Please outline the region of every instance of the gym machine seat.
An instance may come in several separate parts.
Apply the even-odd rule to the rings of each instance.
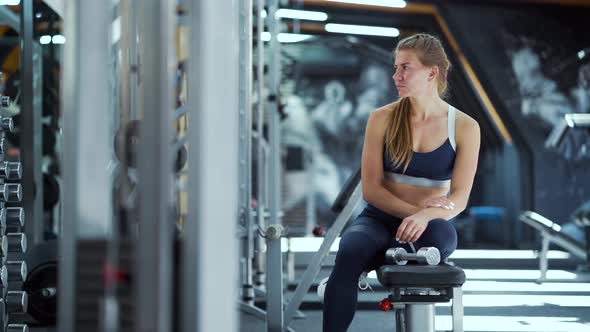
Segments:
[[[463,321],[462,286],[465,281],[465,275],[462,269],[445,263],[438,265],[383,265],[377,271],[377,277],[382,286],[390,290],[389,300],[396,314],[396,332],[435,332],[435,303],[444,303],[452,300],[452,316],[453,332],[463,332]]]

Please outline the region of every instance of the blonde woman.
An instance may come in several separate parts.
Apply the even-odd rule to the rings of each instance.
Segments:
[[[447,76],[450,64],[441,43],[436,37],[426,34],[417,34],[400,40],[395,50],[394,80],[400,99],[371,113],[366,128],[362,159],[362,187],[367,206],[342,236],[334,268],[328,280],[324,295],[323,332],[346,331],[355,313],[358,293],[357,284],[363,271],[375,268],[382,264],[387,248],[394,246],[404,247],[410,253],[409,242],[413,243],[416,250],[425,246],[437,246],[444,261],[457,247],[457,234],[453,225],[448,222],[466,208],[477,166],[480,143],[480,130],[476,121],[442,100],[447,90]]]

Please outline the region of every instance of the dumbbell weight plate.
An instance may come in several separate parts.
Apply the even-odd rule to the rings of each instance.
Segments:
[[[435,247],[422,247],[424,248],[420,248],[416,254],[419,262],[424,263],[428,265],[437,265],[439,264],[441,259],[439,250]]]
[[[27,247],[27,242],[26,237],[24,233],[9,233],[5,236],[7,237],[8,251],[8,252],[25,253],[26,253]]]
[[[24,227],[25,218],[24,209],[20,207],[9,207],[7,208],[3,208],[0,213],[0,217],[4,219],[5,226],[10,227]]]
[[[7,312],[12,313],[23,313],[27,312],[28,304],[28,297],[26,292],[22,291],[8,291],[6,295],[6,308]]]
[[[407,260],[401,259],[400,257],[407,254],[407,251],[403,248],[398,248],[391,248],[386,251],[386,263],[390,264],[405,265],[407,264]]]
[[[7,267],[8,273],[8,281],[24,282],[26,280],[27,276],[27,266],[25,261],[8,261],[5,266]]]

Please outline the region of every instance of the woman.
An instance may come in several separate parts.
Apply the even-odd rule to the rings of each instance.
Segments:
[[[394,81],[399,93],[400,99],[371,113],[366,128],[362,159],[362,187],[367,206],[341,238],[334,268],[326,286],[324,297],[323,328],[325,332],[346,331],[355,313],[357,298],[357,284],[363,271],[373,269],[383,263],[386,250],[391,247],[404,247],[410,253],[409,243],[413,243],[416,250],[426,246],[433,246],[439,249],[443,261],[456,249],[457,241],[456,229],[448,221],[465,209],[467,204],[477,166],[480,141],[480,129],[475,120],[448,104],[442,99],[447,89],[447,75],[450,65],[440,41],[435,37],[425,34],[417,34],[401,40],[395,50]]]

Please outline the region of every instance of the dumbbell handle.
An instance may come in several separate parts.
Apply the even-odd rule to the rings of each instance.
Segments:
[[[436,265],[440,263],[440,254],[437,248],[433,247],[425,247],[420,249],[417,253],[408,253],[402,248],[398,248],[387,250],[389,251],[385,254],[389,257],[396,263],[401,265],[405,265],[408,260],[416,261],[422,263],[430,265]]]
[[[0,191],[2,194],[2,200],[5,202],[20,202],[22,199],[22,189],[20,184],[0,184]]]
[[[2,178],[10,180],[20,180],[22,176],[22,172],[21,163],[19,162],[0,162],[0,178]]]

